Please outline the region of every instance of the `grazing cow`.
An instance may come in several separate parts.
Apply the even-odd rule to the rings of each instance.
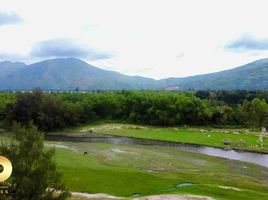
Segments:
[[[89,152],[84,152],[83,155],[87,155],[88,153]]]

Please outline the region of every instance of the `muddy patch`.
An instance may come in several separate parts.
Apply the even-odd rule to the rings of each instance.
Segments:
[[[56,148],[67,149],[78,152],[77,149],[71,147],[67,145],[65,145],[58,143],[45,143],[45,147]]]
[[[114,153],[123,154],[129,154],[138,155],[138,153],[132,152],[131,152],[117,148],[114,148],[110,150]]]
[[[148,128],[144,126],[134,125],[128,125],[114,124],[111,124],[107,125],[101,125],[96,127],[86,128],[80,130],[81,133],[93,132],[108,131],[112,130],[129,129],[148,129]]]
[[[190,183],[182,183],[175,186],[178,188],[191,186],[194,184]]]
[[[241,191],[241,189],[235,187],[223,186],[219,186],[219,188],[224,189],[233,190],[237,191]]]

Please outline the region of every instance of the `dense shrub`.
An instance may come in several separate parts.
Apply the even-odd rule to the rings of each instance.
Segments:
[[[103,119],[122,120],[134,123],[165,126],[186,125],[211,125],[215,126],[228,125],[255,126],[255,127],[267,126],[268,120],[268,106],[265,100],[261,100],[257,98],[250,101],[246,100],[240,104],[234,105],[229,105],[221,101],[206,99],[201,99],[191,93],[181,92],[149,91],[133,91],[86,93],[57,93],[49,94],[36,90],[36,91],[11,95],[7,98],[5,93],[0,94],[0,108],[0,112],[7,125],[11,125],[13,121],[19,122],[23,125],[27,125],[32,120],[42,131],[50,131],[82,123]],[[210,93],[199,93],[199,96],[204,97]]]

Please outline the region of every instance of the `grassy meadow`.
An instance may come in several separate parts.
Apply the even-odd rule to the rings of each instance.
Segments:
[[[238,150],[252,151],[259,152],[268,153],[268,136],[264,136],[263,144],[261,145],[258,141],[260,132],[253,132],[249,130],[245,129],[214,129],[206,128],[208,129],[196,128],[175,128],[171,127],[167,128],[161,127],[143,126],[124,124],[100,124],[98,125],[94,125],[75,127],[77,128],[66,129],[66,131],[73,133],[86,133],[90,134],[92,133],[96,134],[96,133],[112,135],[121,136],[125,136],[137,138],[152,139],[157,140],[177,142],[183,143],[196,144],[214,147],[223,148],[230,148]],[[229,145],[225,145],[223,141],[227,139],[229,141]]]
[[[75,142],[57,142],[45,141],[46,148],[55,148],[54,162],[55,160],[58,170],[62,173],[64,182],[69,190],[73,192],[89,193],[93,194],[98,193],[102,193],[112,195],[126,199],[131,199],[144,196],[162,194],[188,194],[206,196],[221,200],[234,200],[239,199],[248,200],[257,199],[268,200],[268,168],[249,163],[226,159],[195,153],[187,152],[174,148],[170,148],[155,146],[132,145],[97,143]],[[61,133],[76,134],[104,134],[134,137],[197,144],[225,148],[222,141],[226,138],[231,140],[230,148],[235,148],[245,150],[264,152],[268,152],[268,138],[264,138],[264,144],[261,148],[257,142],[258,138],[258,133],[245,130],[227,130],[184,128],[166,128],[145,126],[141,126],[126,124],[101,124],[95,125],[77,127],[67,130]],[[236,142],[242,139],[246,142],[244,147],[236,147]],[[75,196],[70,200],[83,200],[88,198]],[[9,138],[1,136],[1,141],[5,142]],[[89,199],[108,200],[110,198],[90,198]]]
[[[248,163],[208,156],[195,153],[184,152],[177,149],[169,149],[161,147],[152,147],[137,145],[120,145],[97,143],[49,142],[50,145],[56,146],[56,151],[55,160],[58,166],[59,171],[63,173],[63,179],[70,191],[93,193],[105,193],[123,197],[142,196],[156,194],[192,194],[210,196],[219,199],[268,199],[268,168],[263,167]],[[87,154],[83,155],[86,150]]]

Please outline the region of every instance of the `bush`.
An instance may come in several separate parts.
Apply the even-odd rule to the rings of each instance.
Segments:
[[[246,146],[246,142],[242,139],[241,139],[237,141],[236,146],[239,147],[245,147]]]
[[[224,138],[223,143],[225,145],[231,145],[232,142],[231,139],[227,138]]]
[[[43,137],[41,133],[30,122],[28,128],[23,128],[16,124],[13,127],[14,132],[11,139],[10,144],[0,146],[0,153],[4,155],[10,159],[12,163],[13,167],[12,175],[9,180],[10,190],[15,192],[14,200],[61,200],[65,199],[69,196],[68,192],[65,192],[65,188],[61,181],[61,175],[57,171],[56,166],[52,159],[54,152],[53,150],[44,150]],[[53,190],[57,190],[56,196]]]

